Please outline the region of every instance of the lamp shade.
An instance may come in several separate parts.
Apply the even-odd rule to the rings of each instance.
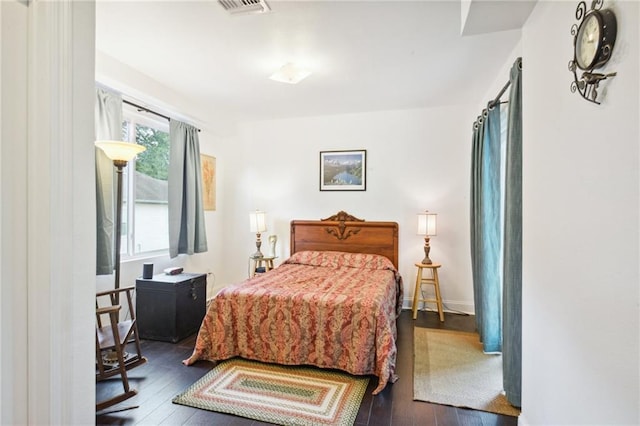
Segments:
[[[136,155],[146,150],[146,148],[141,145],[120,141],[106,141],[96,141],[95,145],[104,151],[108,158],[115,161],[123,161],[127,162],[132,160]]]
[[[255,233],[259,233],[263,232],[267,230],[266,225],[266,212],[257,210],[250,213],[250,231]]]
[[[420,235],[433,236],[437,235],[437,214],[426,211],[423,213],[418,213],[418,234]]]

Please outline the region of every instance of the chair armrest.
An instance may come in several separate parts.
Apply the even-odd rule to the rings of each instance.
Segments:
[[[117,312],[121,309],[121,305],[115,305],[111,306],[101,307],[96,309],[96,313],[97,315],[108,314],[113,312]]]
[[[113,289],[100,292],[96,293],[97,298],[98,297],[103,296],[112,295],[124,292],[132,291],[136,290],[135,289],[134,285],[129,287],[125,287],[117,289]]]

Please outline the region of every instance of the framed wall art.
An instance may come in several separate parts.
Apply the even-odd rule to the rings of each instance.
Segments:
[[[216,158],[212,156],[201,154],[202,191],[203,205],[205,211],[211,211],[216,210]]]
[[[320,151],[320,191],[366,191],[366,150],[353,150],[351,151]]]

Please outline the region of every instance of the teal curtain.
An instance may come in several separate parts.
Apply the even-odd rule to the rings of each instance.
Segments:
[[[504,321],[503,354],[503,384],[507,399],[514,406],[521,407],[521,374],[522,352],[522,91],[521,87],[522,71],[522,59],[518,58],[512,68],[510,77],[509,113],[507,137],[505,186],[504,247],[503,273],[504,285],[504,296],[503,311]]]
[[[188,124],[172,119],[170,123],[170,138],[171,142],[170,153],[168,185],[169,209],[168,207],[170,258],[175,257],[179,254],[193,254],[207,251],[207,246],[202,195],[202,181],[198,129]]]
[[[114,272],[114,221],[115,210],[114,203],[114,169],[113,162],[106,156],[102,150],[96,147],[95,152],[96,174],[96,227],[97,233],[96,262],[96,275],[108,275]],[[95,132],[96,140],[122,140],[122,95],[100,88],[96,88],[95,114]]]
[[[500,179],[500,104],[484,111],[474,125],[472,141],[471,192],[470,226],[471,230],[471,254],[476,324],[483,346],[483,350],[488,353],[500,352],[502,348],[501,267],[501,249],[502,239],[500,206],[501,202]]]

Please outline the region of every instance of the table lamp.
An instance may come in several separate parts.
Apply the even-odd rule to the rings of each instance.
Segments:
[[[426,211],[423,213],[418,213],[418,235],[425,235],[425,241],[424,250],[425,256],[421,263],[424,264],[433,264],[429,257],[430,247],[429,241],[431,236],[437,235],[437,214]]]
[[[264,256],[260,250],[261,246],[261,233],[267,230],[266,225],[266,214],[262,211],[257,210],[250,213],[250,231],[256,233],[256,245],[257,251],[251,256],[254,258],[260,258]]]

